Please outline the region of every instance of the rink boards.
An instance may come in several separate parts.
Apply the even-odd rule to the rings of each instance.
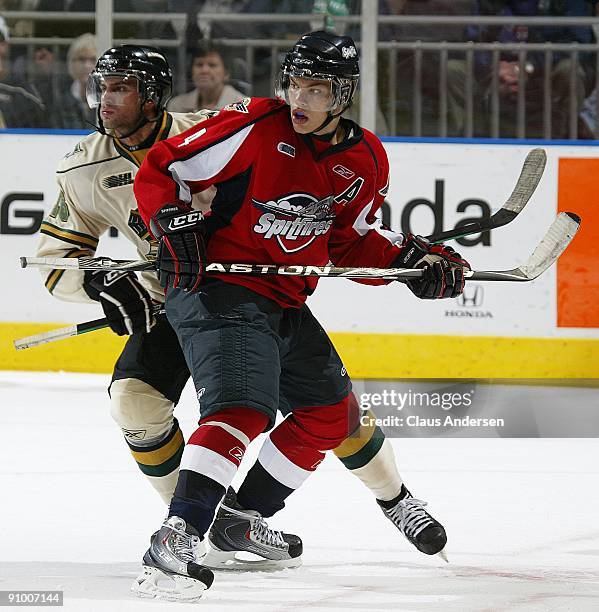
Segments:
[[[578,236],[556,266],[532,283],[469,283],[463,297],[454,300],[420,301],[398,282],[385,287],[365,286],[345,280],[323,279],[309,303],[334,340],[351,374],[357,378],[455,377],[508,378],[599,378],[599,248],[597,238],[599,215],[599,150],[591,145],[545,144],[548,160],[544,176],[529,204],[514,222],[488,236],[474,236],[452,245],[477,269],[508,269],[525,260],[559,211],[572,210],[584,219]],[[100,307],[59,302],[47,294],[38,271],[19,269],[18,256],[34,255],[40,221],[53,205],[58,194],[53,175],[57,161],[82,137],[75,134],[31,134],[1,133],[0,154],[3,164],[0,186],[0,228],[4,294],[0,318],[0,369],[44,370],[49,369],[95,372],[109,371],[123,341],[105,330],[17,353],[12,348],[12,339],[59,326],[101,317]],[[538,144],[451,143],[389,140],[384,143],[390,158],[391,180],[383,219],[394,229],[424,234],[453,227],[460,221],[496,211],[511,193],[527,152]],[[134,257],[133,251],[120,237],[104,236],[98,252],[116,257]]]

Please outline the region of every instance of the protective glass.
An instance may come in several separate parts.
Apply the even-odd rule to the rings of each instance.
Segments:
[[[283,90],[285,100],[289,105],[309,111],[322,112],[327,112],[337,107],[336,98],[333,92],[332,82],[328,80],[317,81],[313,81],[308,85],[299,82],[294,77],[290,77],[288,87]]]
[[[119,73],[102,74],[97,72],[92,72],[88,78],[86,90],[86,96],[87,102],[90,108],[97,108],[103,100],[107,104],[114,106],[127,106],[126,98],[133,92],[140,94],[139,81],[137,77],[127,72]]]

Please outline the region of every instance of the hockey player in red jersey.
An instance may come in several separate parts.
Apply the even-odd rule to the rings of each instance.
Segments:
[[[283,276],[203,276],[205,261],[287,265],[295,264],[379,267],[424,267],[423,277],[407,285],[416,296],[429,299],[455,297],[463,291],[465,261],[449,247],[430,244],[421,237],[400,234],[383,227],[375,216],[388,190],[388,162],[383,146],[372,133],[341,117],[355,94],[359,73],[357,51],[352,38],[315,31],[302,37],[287,55],[281,69],[277,99],[252,99],[231,105],[212,118],[151,148],[136,177],[134,188],[141,216],[159,242],[157,257],[160,281],[166,289],[166,314],[179,339],[196,388],[201,419],[184,450],[177,484],[167,518],[144,556],[144,571],[134,585],[140,594],[190,600],[199,597],[213,579],[194,554],[197,541],[207,533],[220,499],[227,493],[209,534],[212,553],[225,562],[241,549],[292,566],[301,553],[300,538],[270,529],[264,520],[283,507],[286,498],[317,468],[327,450],[336,448],[358,428],[359,411],[351,392],[351,383],[338,354],[304,301],[316,289],[316,278]],[[428,554],[441,551],[446,541],[444,529],[404,487],[383,511],[414,544]],[[255,463],[236,494],[229,486],[251,440],[274,426],[277,408],[287,417],[270,432]],[[190,206],[194,194],[209,187],[217,188],[210,212],[204,216]],[[176,586],[164,590],[158,579],[170,575]]]

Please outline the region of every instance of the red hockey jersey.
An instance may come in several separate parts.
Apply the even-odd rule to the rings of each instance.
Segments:
[[[154,214],[166,204],[190,205],[192,194],[214,185],[217,191],[207,221],[211,236],[208,245],[208,261],[213,262],[324,266],[330,261],[336,266],[388,267],[399,253],[403,235],[384,228],[375,216],[387,193],[389,168],[385,150],[375,135],[353,123],[348,122],[349,138],[336,146],[294,132],[288,106],[280,100],[253,98],[230,105],[213,117],[174,137],[157,144],[151,149],[137,174],[134,187],[140,213],[147,225]],[[226,275],[221,280],[246,286],[286,307],[299,307],[314,290],[318,279],[311,277]],[[383,281],[367,280],[372,285]]]

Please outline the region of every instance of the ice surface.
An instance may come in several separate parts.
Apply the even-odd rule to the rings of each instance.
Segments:
[[[303,568],[275,573],[218,573],[213,587],[196,607],[212,611],[344,610],[450,611],[599,611],[599,445],[597,439],[418,439],[393,440],[402,474],[414,494],[429,501],[431,512],[444,523],[448,533],[449,563],[417,553],[381,514],[369,491],[331,455],[270,524],[302,535],[305,549]],[[151,533],[158,527],[165,512],[161,501],[139,473],[108,411],[107,376],[0,372],[0,464],[1,502],[0,589],[64,589],[65,610],[122,612],[178,609],[181,604],[138,599],[128,592]],[[197,412],[193,394],[189,388],[176,412],[185,433],[192,431]],[[245,460],[248,465],[258,445],[254,444]]]

